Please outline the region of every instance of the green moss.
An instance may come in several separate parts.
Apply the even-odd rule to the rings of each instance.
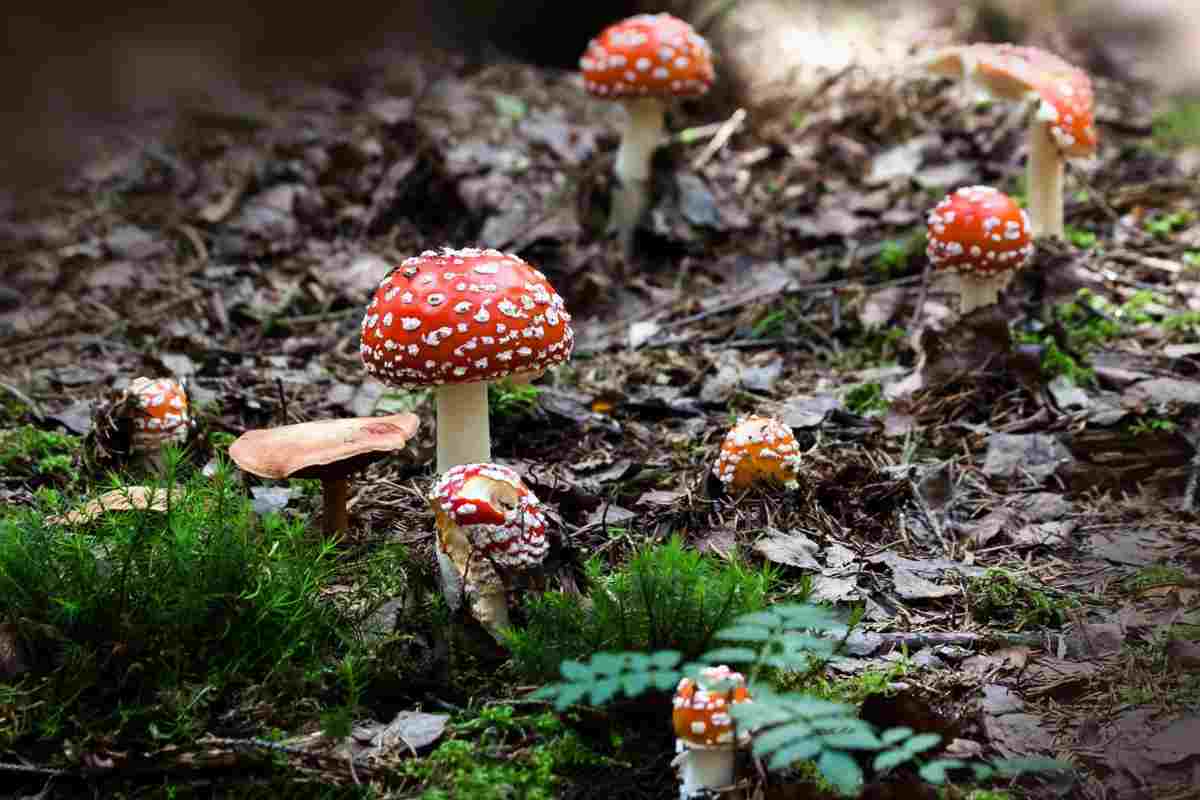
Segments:
[[[717,560],[684,547],[678,536],[665,543],[642,548],[626,566],[609,573],[607,565],[597,558],[587,563],[587,574],[593,589],[587,603],[574,595],[551,593],[530,600],[525,607],[527,625],[507,632],[506,639],[516,672],[529,679],[554,679],[562,661],[580,659],[598,651],[674,649],[693,659],[710,646],[713,634],[739,614],[761,608],[774,574],[770,569],[753,569],[736,561]]]
[[[529,417],[536,410],[541,389],[537,385],[518,383],[506,379],[489,383],[488,388],[489,413],[496,422],[517,421]]]
[[[42,430],[30,425],[0,432],[0,472],[19,477],[32,477],[36,476],[66,478],[70,473],[80,442],[78,437],[58,432]]]
[[[1153,125],[1153,137],[1156,144],[1162,148],[1171,149],[1187,147],[1200,146],[1200,100],[1186,99],[1173,102],[1170,107],[1155,118]]]
[[[68,527],[49,521],[69,506],[57,492],[41,492],[38,507],[5,513],[0,519],[0,621],[17,627],[32,665],[20,686],[30,693],[12,711],[26,721],[13,737],[85,737],[95,730],[116,738],[159,741],[187,738],[204,729],[202,721],[236,685],[287,679],[308,664],[318,663],[339,643],[338,619],[319,593],[332,571],[333,544],[310,536],[303,523],[268,515],[259,525],[237,483],[223,466],[212,478],[197,476],[185,483],[172,481],[182,455],[168,449],[167,476],[160,491],[177,490],[166,511],[139,510],[107,513],[89,525]]]
[[[404,761],[400,772],[422,785],[421,797],[430,800],[469,798],[473,800],[551,800],[559,795],[564,776],[583,767],[608,764],[612,761],[593,752],[554,714],[519,715],[509,704],[485,707],[477,716],[461,720],[452,726],[449,738],[426,757]]]
[[[1032,627],[1058,627],[1066,621],[1066,609],[1073,604],[1063,599],[1053,599],[1047,593],[1024,582],[1005,570],[991,569],[983,576],[968,581],[967,591],[973,618],[981,623],[1006,625],[1017,631]]]
[[[853,413],[860,415],[885,412],[891,405],[884,395],[881,384],[872,382],[856,385],[845,395],[846,408]]]

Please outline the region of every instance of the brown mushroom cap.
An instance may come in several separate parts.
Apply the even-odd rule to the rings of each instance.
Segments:
[[[335,478],[347,476],[387,454],[402,448],[418,429],[419,419],[411,412],[386,416],[315,421],[272,428],[247,431],[230,446],[229,455],[242,470],[264,478]]]

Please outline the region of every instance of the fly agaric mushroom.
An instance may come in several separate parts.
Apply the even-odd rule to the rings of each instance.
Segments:
[[[1000,44],[975,44],[946,48],[934,54],[926,63],[926,69],[936,74],[954,77],[959,76],[970,85],[997,99],[1023,101],[1029,99],[1037,101],[1038,107],[1029,129],[1027,175],[1029,206],[1035,235],[1063,236],[1063,186],[1065,159],[1091,156],[1097,151],[1098,137],[1094,122],[1094,97],[1091,83],[1086,73],[1058,56],[1037,48]]]
[[[497,464],[475,463],[455,466],[444,473],[430,491],[429,501],[435,513],[438,532],[438,549],[444,595],[451,608],[457,610],[465,598],[472,614],[493,636],[509,624],[505,578],[508,573],[533,567],[541,563],[548,549],[545,515],[538,500],[512,469]]]
[[[187,397],[183,385],[171,378],[154,379],[139,377],[132,381],[125,394],[134,401],[132,452],[150,455],[157,454],[164,443],[181,442],[187,438],[190,428],[190,420]]]
[[[324,498],[323,529],[328,536],[349,528],[347,504],[349,476],[390,453],[401,449],[417,430],[420,420],[412,413],[402,413],[388,416],[316,421],[248,431],[238,438],[229,448],[229,455],[239,468],[256,476],[275,479],[314,478],[321,480]]]
[[[706,796],[714,789],[731,785],[734,781],[735,750],[749,742],[750,736],[746,731],[736,731],[730,708],[734,704],[752,701],[743,675],[723,665],[702,669],[696,680],[681,678],[673,699],[672,723],[677,737],[676,748],[679,754],[674,761],[680,768],[680,796],[682,800]]]
[[[437,469],[440,474],[461,463],[487,463],[491,458],[486,382],[508,376],[534,377],[569,358],[575,337],[563,301],[543,274],[518,257],[493,250],[446,248],[406,259],[382,281],[368,307],[361,328],[361,358],[368,372],[383,383],[404,388],[437,386]]]
[[[926,254],[933,269],[958,271],[961,312],[965,315],[976,309],[996,302],[1000,291],[1017,271],[1028,261],[1034,250],[1028,214],[1012,199],[991,186],[962,187],[941,200],[928,215]]]
[[[595,97],[621,101],[628,115],[616,158],[615,172],[619,185],[613,199],[609,227],[617,231],[623,247],[628,251],[634,231],[648,204],[651,159],[663,134],[666,103],[674,98],[703,95],[715,80],[710,45],[689,24],[667,13],[636,15],[609,26],[590,42],[579,62],[586,90]]]
[[[738,421],[725,437],[713,472],[726,488],[741,491],[760,483],[778,483],[789,489],[798,488],[797,471],[801,458],[798,444],[789,427],[772,418],[752,415]]]

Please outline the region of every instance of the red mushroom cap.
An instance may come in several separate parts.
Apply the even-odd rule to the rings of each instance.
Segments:
[[[797,473],[801,458],[799,446],[790,428],[774,418],[752,415],[737,421],[723,441],[713,472],[726,487],[740,491],[760,482],[775,482],[794,489],[798,484]]]
[[[1022,267],[1033,253],[1031,226],[1027,213],[1010,197],[992,187],[984,186],[962,187],[945,197],[928,215],[926,254],[934,268],[988,276],[1016,271]]]
[[[612,98],[693,96],[707,93],[714,79],[710,45],[689,24],[667,13],[636,15],[609,26],[591,41],[579,63],[587,90],[593,95]]]
[[[136,440],[150,445],[169,440],[180,440],[186,437],[189,424],[189,414],[187,396],[181,384],[172,378],[151,379],[140,377],[131,382],[127,392],[136,399],[138,411],[133,418]]]
[[[1098,145],[1098,136],[1094,122],[1094,94],[1090,80],[1085,72],[1058,56],[1038,48],[1001,44],[975,44],[948,48],[936,54],[930,62],[931,70],[941,73],[960,72],[996,96],[1017,100],[1032,92],[1041,98],[1037,118],[1047,124],[1051,135],[1064,155],[1071,157],[1084,157],[1094,154]]]
[[[493,250],[447,248],[406,259],[381,282],[362,322],[360,354],[367,371],[385,383],[405,387],[488,381],[513,374],[538,373],[569,358],[575,339],[563,301],[542,273],[518,257]]]
[[[723,665],[702,669],[696,681],[686,678],[680,680],[673,701],[672,723],[677,737],[688,747],[699,749],[723,749],[746,743],[750,739],[747,731],[741,731],[735,744],[735,725],[729,709],[733,704],[751,701],[744,676]]]
[[[430,501],[438,518],[439,529],[450,522],[464,530],[472,545],[497,564],[509,568],[533,566],[541,562],[548,549],[545,515],[538,500],[512,469],[497,464],[467,464],[453,467],[441,476],[431,490]]]

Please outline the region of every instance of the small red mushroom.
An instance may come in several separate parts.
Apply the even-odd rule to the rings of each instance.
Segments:
[[[672,723],[677,739],[677,762],[680,766],[681,798],[709,796],[713,790],[734,784],[735,750],[750,741],[747,731],[738,731],[729,710],[734,704],[752,702],[744,676],[723,664],[701,670],[696,680],[684,678],[679,682],[673,701]]]
[[[464,598],[476,619],[495,635],[509,624],[505,573],[534,567],[541,563],[548,549],[545,514],[537,498],[525,485],[515,471],[502,465],[479,463],[454,466],[441,476],[430,491],[429,501],[435,513],[438,530],[438,548],[444,594],[451,609],[457,609]]]
[[[934,269],[959,272],[960,309],[964,315],[976,309],[996,302],[1000,291],[1017,271],[1028,261],[1034,250],[1029,216],[1013,199],[991,186],[962,187],[948,195],[931,210],[928,217],[926,254]]]
[[[615,173],[620,185],[613,199],[609,226],[618,232],[622,244],[628,252],[634,230],[648,205],[651,158],[663,134],[666,103],[674,98],[702,95],[708,91],[714,80],[711,47],[687,22],[666,13],[636,15],[609,26],[592,40],[579,62],[586,90],[595,97],[621,101],[629,115],[616,158]]]
[[[446,248],[406,259],[380,283],[362,321],[360,353],[367,372],[385,384],[407,388],[427,386],[437,387],[437,469],[441,473],[461,463],[486,463],[491,460],[486,382],[508,376],[535,376],[569,358],[575,337],[562,299],[542,273],[518,257],[493,250]]]
[[[926,61],[927,70],[942,75],[957,76],[990,96],[1000,99],[1021,101],[1031,99],[1037,103],[1037,111],[1029,128],[1028,183],[1029,206],[1034,235],[1063,236],[1063,184],[1065,159],[1091,156],[1098,148],[1098,138],[1094,118],[1094,95],[1090,80],[1085,72],[1056,55],[1034,47],[1021,47],[1008,44],[974,44],[944,48]]]
[[[741,491],[758,484],[777,484],[789,489],[798,488],[797,472],[801,458],[799,446],[790,428],[774,418],[752,415],[738,421],[728,433],[722,443],[720,453],[712,471],[726,488]]]
[[[157,453],[163,444],[170,442],[181,443],[187,438],[191,425],[187,396],[183,386],[172,378],[153,379],[140,377],[132,381],[125,393],[136,402],[136,409],[133,415],[133,452],[152,455]]]

